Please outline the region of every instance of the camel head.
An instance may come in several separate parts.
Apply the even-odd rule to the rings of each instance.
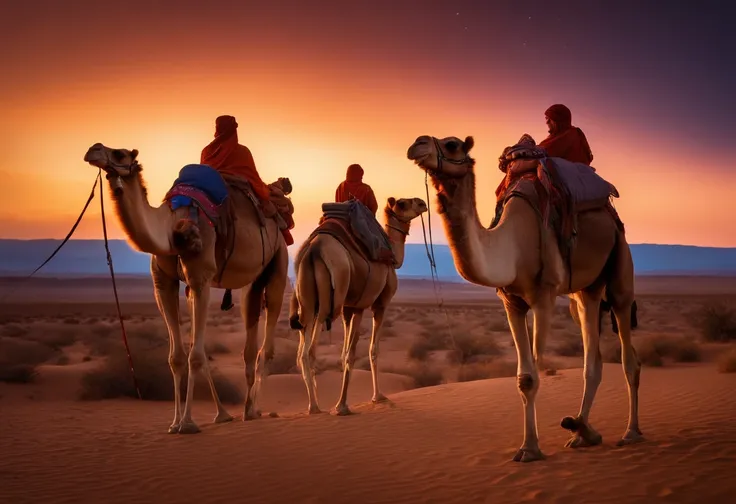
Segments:
[[[463,141],[456,137],[448,137],[441,139],[426,135],[418,137],[408,150],[407,157],[434,178],[444,179],[449,178],[461,178],[471,171],[475,162],[468,154],[474,145],[474,138],[470,135]]]
[[[464,141],[456,137],[448,137],[441,139],[425,135],[417,138],[407,151],[407,157],[415,162],[430,177],[438,195],[438,213],[444,213],[447,209],[447,205],[451,203],[453,199],[459,184],[464,180],[467,175],[473,172],[475,161],[469,154],[474,145],[474,140],[472,136],[466,137]]]
[[[142,168],[137,160],[138,150],[116,149],[107,147],[100,143],[97,143],[90,147],[84,157],[84,161],[95,167],[102,169],[106,174],[106,179],[116,178],[116,190],[122,190],[122,185],[121,180],[132,176],[140,172]]]
[[[385,209],[385,213],[389,222],[396,219],[402,228],[406,227],[405,233],[408,233],[408,226],[411,221],[428,210],[426,203],[420,198],[403,198],[397,199],[393,197],[388,197]]]

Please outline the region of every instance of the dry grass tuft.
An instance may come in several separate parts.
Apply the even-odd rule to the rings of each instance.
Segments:
[[[696,320],[700,323],[703,339],[708,342],[725,342],[736,341],[736,310],[722,304],[711,305],[703,306],[700,311],[696,315]]]
[[[720,356],[717,363],[718,365],[718,370],[722,373],[736,373],[736,348],[731,348],[730,350]]]
[[[481,363],[475,363],[463,366],[458,371],[457,382],[465,382],[495,378],[516,376],[517,368],[517,364],[513,362],[505,360],[494,360],[496,361]]]

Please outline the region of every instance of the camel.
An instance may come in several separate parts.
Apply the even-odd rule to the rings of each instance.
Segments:
[[[622,347],[622,364],[628,387],[629,410],[628,425],[619,445],[632,444],[644,440],[638,422],[638,394],[641,365],[631,341],[631,307],[634,296],[633,260],[625,237],[607,211],[599,209],[578,214],[577,239],[569,271],[558,249],[556,235],[544,226],[532,205],[520,197],[513,197],[505,204],[498,224],[491,230],[482,226],[476,209],[474,161],[469,154],[474,144],[473,136],[463,140],[453,136],[441,139],[420,135],[408,149],[407,156],[429,176],[437,193],[438,208],[450,246],[454,263],[460,275],[471,283],[494,288],[503,302],[517,352],[517,383],[524,410],[524,433],[522,445],[512,459],[517,462],[530,462],[546,458],[539,445],[535,401],[540,384],[539,371],[551,325],[555,299],[559,295],[566,295],[575,300],[582,323],[584,350],[584,392],[578,416],[564,418],[560,425],[573,433],[566,447],[576,448],[601,444],[603,437],[590,425],[589,416],[602,375],[602,360],[599,347],[598,319],[600,302],[605,288],[619,327],[619,336]],[[526,318],[529,308],[533,314],[533,340],[528,333]],[[542,231],[549,246],[542,250]],[[548,270],[541,281],[542,263]]]
[[[257,392],[262,380],[268,375],[269,365],[273,357],[275,328],[282,305],[287,278],[288,257],[286,244],[275,220],[265,219],[265,229],[261,227],[256,209],[246,195],[237,191],[230,191],[229,202],[236,217],[233,250],[218,284],[215,280],[222,262],[215,252],[216,232],[212,226],[190,220],[188,207],[181,207],[172,212],[167,202],[155,208],[149,204],[137,150],[115,149],[96,143],[87,152],[84,161],[105,171],[117,215],[129,243],[136,249],[151,255],[150,269],[157,306],[167,326],[170,342],[169,362],[174,384],[174,419],[167,432],[185,434],[197,433],[201,430],[192,419],[192,406],[196,373],[202,371],[208,380],[217,411],[214,422],[219,423],[233,420],[220,401],[212,379],[205,351],[206,326],[211,287],[241,290],[241,311],[246,327],[246,339],[243,353],[246,388],[243,421],[260,416],[256,406]],[[185,368],[187,356],[181,339],[179,316],[179,278],[189,287],[188,302],[192,323],[191,346],[188,357],[188,376],[185,405],[182,413],[180,385]],[[265,294],[266,324],[265,337],[258,351],[258,327],[264,290]]]
[[[373,390],[372,403],[384,402],[388,399],[379,391],[377,361],[379,349],[379,333],[386,311],[398,287],[397,269],[403,265],[405,244],[412,220],[428,210],[426,203],[420,198],[397,199],[390,197],[384,210],[384,228],[391,242],[395,260],[393,265],[368,260],[353,247],[348,246],[330,234],[315,232],[303,244],[298,251],[295,262],[297,280],[290,304],[290,326],[300,331],[300,342],[297,361],[307,389],[309,403],[308,414],[320,413],[316,392],[316,377],[314,367],[317,346],[323,323],[331,323],[337,313],[342,313],[343,318],[344,340],[342,353],[343,377],[341,392],[333,413],[339,416],[352,414],[346,400],[364,310],[370,308],[373,313],[373,324],[370,342],[370,361]]]

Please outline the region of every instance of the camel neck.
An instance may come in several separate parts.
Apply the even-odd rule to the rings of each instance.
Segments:
[[[386,214],[386,219],[384,226],[386,232],[391,242],[395,260],[395,268],[398,269],[403,265],[405,254],[405,243],[410,227],[410,222],[406,222],[400,221],[395,217]]]
[[[173,214],[165,203],[158,207],[153,207],[149,204],[145,187],[140,174],[120,180],[121,187],[116,187],[116,178],[111,178],[109,183],[117,214],[120,220],[121,225],[129,240],[139,251],[156,255],[174,255],[175,253],[171,245],[171,234],[173,227]]]
[[[460,180],[448,182],[456,184],[449,193],[442,194],[439,198],[444,209],[441,216],[455,265],[460,275],[469,282],[490,287],[504,287],[511,284],[516,276],[516,268],[517,254],[514,246],[515,238],[512,227],[508,225],[508,219],[503,219],[492,231],[481,225],[476,205],[475,182],[475,173],[471,170]]]

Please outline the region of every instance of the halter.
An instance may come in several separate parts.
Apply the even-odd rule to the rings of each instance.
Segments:
[[[103,148],[105,160],[105,166],[103,170],[106,174],[106,179],[109,180],[115,176],[114,186],[115,184],[115,190],[123,190],[122,178],[131,176],[140,165],[138,161],[136,160],[129,164],[125,164],[119,163],[111,159],[109,155],[109,149]],[[119,170],[127,170],[128,174],[122,175]]]
[[[435,174],[442,174],[442,165],[443,161],[455,165],[460,166],[471,162],[472,160],[467,152],[462,159],[457,160],[446,157],[440,144],[438,138],[432,137],[436,149],[437,155],[437,166],[436,170],[430,170]]]
[[[385,227],[398,231],[404,236],[408,236],[410,227],[410,221],[404,221],[392,210],[388,208],[387,213],[389,220]],[[395,220],[395,224],[391,222]]]

